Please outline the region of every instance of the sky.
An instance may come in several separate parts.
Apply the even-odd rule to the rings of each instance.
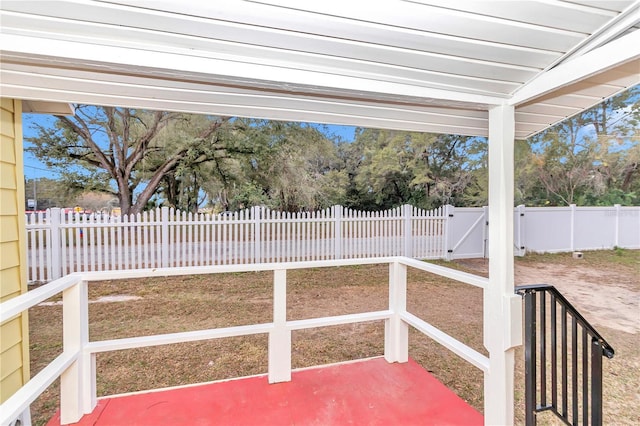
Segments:
[[[57,178],[58,174],[48,169],[47,166],[39,161],[31,154],[28,151],[24,150],[24,174],[27,179],[48,178],[53,179]],[[55,120],[53,116],[42,114],[23,114],[23,139],[37,135],[33,128],[33,124],[40,124],[44,126],[52,126]],[[25,139],[24,145],[25,149],[29,145]]]
[[[58,173],[50,169],[44,164],[34,157],[32,154],[25,150],[24,153],[24,175],[28,180],[44,178],[55,179],[58,177]],[[33,127],[38,124],[45,126],[49,126],[53,127],[55,120],[54,116],[42,114],[25,114],[23,116],[23,137],[25,138],[36,136],[37,133]],[[330,132],[341,138],[344,142],[350,142],[354,140],[355,127],[350,126],[328,125],[318,125],[319,128],[325,128]],[[25,141],[24,145],[25,149],[30,144]]]

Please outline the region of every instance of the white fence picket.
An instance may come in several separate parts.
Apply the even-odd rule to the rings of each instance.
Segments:
[[[291,213],[276,211],[261,207],[217,215],[187,213],[168,208],[158,209],[131,216],[113,217],[65,212],[58,208],[26,216],[29,282],[46,282],[75,271],[99,271],[103,270],[215,265],[357,258],[408,255],[419,259],[458,258],[487,255],[482,250],[486,236],[483,208],[454,209],[451,205],[429,210],[407,206],[376,212],[364,212],[336,206],[319,211]],[[519,251],[566,251],[613,247],[640,248],[640,207],[597,207],[526,208],[520,206],[515,210]],[[473,230],[468,226],[479,223],[484,227]],[[587,234],[586,229],[598,229]]]

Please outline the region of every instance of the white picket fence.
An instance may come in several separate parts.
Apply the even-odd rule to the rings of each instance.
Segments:
[[[27,215],[29,282],[50,281],[75,271],[95,271],[149,268],[344,259],[395,256],[402,255],[426,259],[445,258],[447,206],[429,211],[406,205],[395,209],[379,212],[355,211],[339,206],[313,212],[287,213],[258,207],[223,215],[196,214],[177,211],[165,207],[135,215],[109,218],[80,213],[68,214],[56,208],[43,212]]]
[[[421,259],[446,259],[488,257],[488,217],[486,208],[457,208],[446,206],[429,211],[405,205],[394,209],[380,212],[355,211],[339,206],[313,212],[285,213],[258,207],[223,215],[194,214],[163,208],[132,216],[109,218],[84,214],[66,214],[60,208],[27,216],[29,282],[46,282],[73,272],[192,266],[199,266],[403,256]],[[640,249],[640,207],[616,207],[569,207],[529,208],[518,206],[514,211],[514,254],[523,256],[526,251],[549,252],[602,249],[617,247]]]

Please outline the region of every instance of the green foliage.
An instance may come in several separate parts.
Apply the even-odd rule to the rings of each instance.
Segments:
[[[587,206],[611,206],[617,204],[628,206],[640,205],[640,194],[633,192],[626,193],[622,189],[616,188],[608,188],[603,194],[599,195],[592,193],[583,194],[578,197],[576,201],[576,205]]]
[[[182,157],[175,167],[163,176],[159,184],[158,189],[164,204],[181,210],[195,211],[209,199],[219,196],[225,185],[234,182],[240,172],[239,157],[244,154],[243,148],[238,146],[235,127],[242,127],[230,120],[219,127],[214,132],[203,137],[213,122],[217,122],[217,117],[197,116],[193,115],[169,124],[166,130],[160,134],[155,143],[155,152],[150,156],[146,164],[149,168],[149,173],[154,173],[166,160],[167,152],[182,152]]]
[[[350,207],[369,209],[385,209],[408,203],[424,208],[431,208],[446,204],[460,204],[477,201],[487,195],[482,188],[483,175],[477,171],[482,168],[486,157],[486,141],[482,138],[384,130],[360,129],[356,134],[356,138],[351,155],[351,164],[355,165],[349,174],[352,180],[351,196],[355,198]]]
[[[228,206],[241,204],[247,207],[259,204],[272,208],[288,211],[323,208],[331,205],[344,196],[344,192],[338,184],[342,179],[336,149],[334,143],[317,128],[303,123],[290,123],[261,120],[244,120],[243,134],[238,143],[251,148],[250,154],[244,157],[241,162],[242,178],[250,184],[241,184],[241,178],[235,186],[227,188]]]
[[[233,198],[230,199],[227,209],[233,211],[259,205],[269,206],[270,200],[264,192],[260,185],[254,182],[246,182],[235,188]]]
[[[516,145],[516,202],[532,205],[608,205],[615,204],[632,205],[637,204],[640,187],[640,137],[637,132],[640,121],[640,87],[636,86],[582,113],[570,118],[525,142]]]

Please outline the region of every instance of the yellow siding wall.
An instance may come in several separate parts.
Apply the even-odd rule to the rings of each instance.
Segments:
[[[5,301],[27,291],[26,280],[26,237],[24,213],[24,190],[21,116],[22,112],[21,101],[17,100],[2,98],[0,108],[1,117],[0,128],[0,301]],[[0,333],[0,402],[3,402],[25,383],[29,379],[28,348],[28,324],[27,313],[1,324]]]

